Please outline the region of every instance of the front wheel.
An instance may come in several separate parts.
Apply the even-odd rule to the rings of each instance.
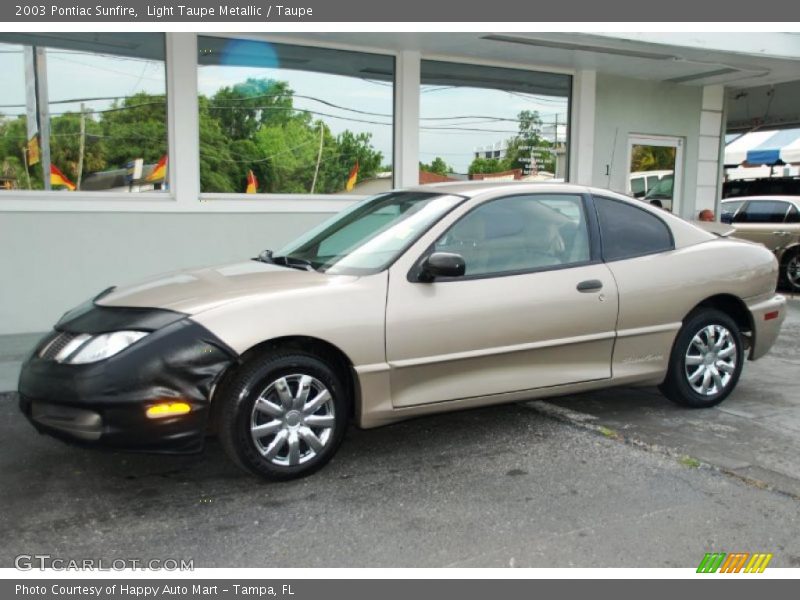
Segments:
[[[269,479],[282,480],[305,476],[320,468],[331,459],[343,439],[349,414],[349,400],[336,372],[321,359],[308,354],[274,352],[250,358],[222,391],[219,400],[222,404],[219,436],[221,444],[230,458],[242,468]]]
[[[686,320],[677,337],[672,350],[667,375],[660,388],[663,394],[678,404],[695,408],[711,407],[723,401],[735,388],[742,370],[744,359],[744,351],[741,334],[735,322],[726,314],[714,309],[702,309],[691,314]]]

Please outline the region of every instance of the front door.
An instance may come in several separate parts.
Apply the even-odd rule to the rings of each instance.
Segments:
[[[421,282],[403,265],[396,265],[390,272],[387,306],[386,335],[387,360],[390,365],[393,403],[396,408],[609,378],[618,305],[616,286],[608,268],[599,259],[582,195],[527,194],[502,197],[479,205],[454,223],[426,252],[448,252],[462,254],[466,265],[465,276]]]

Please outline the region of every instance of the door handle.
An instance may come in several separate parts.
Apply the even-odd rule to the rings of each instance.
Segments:
[[[577,284],[576,288],[578,292],[585,293],[596,292],[602,289],[603,285],[601,281],[596,279],[582,281]]]
[[[775,235],[782,236],[786,236],[790,235],[790,232],[786,231],[773,231],[772,234]]]

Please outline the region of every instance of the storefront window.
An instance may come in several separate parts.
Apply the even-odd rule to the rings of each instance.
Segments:
[[[3,84],[0,88],[0,189],[8,191],[25,190],[139,192],[166,189],[168,163],[164,35],[153,33],[58,33],[0,33],[0,70],[3,74]]]
[[[567,75],[424,60],[421,69],[420,124],[420,183],[469,179],[528,180],[566,180],[568,171],[569,104],[571,77]]]
[[[394,58],[389,56],[216,37],[198,37],[200,134],[200,165],[201,191],[207,193],[348,194],[370,194],[390,190],[393,185],[392,170]]]

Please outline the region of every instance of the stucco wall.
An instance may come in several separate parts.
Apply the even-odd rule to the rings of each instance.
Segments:
[[[62,313],[110,285],[120,284],[153,274],[186,267],[210,265],[249,258],[266,248],[276,248],[330,215],[317,213],[200,214],[196,213],[20,213],[0,212],[0,334],[47,331]]]
[[[694,211],[697,177],[698,150],[702,103],[702,88],[683,85],[634,79],[598,73],[596,83],[595,129],[592,184],[599,187],[608,188],[622,193],[626,192],[626,179],[628,171],[628,136],[633,134],[674,136],[684,138],[683,160],[684,164],[682,207],[679,214],[690,217]]]

